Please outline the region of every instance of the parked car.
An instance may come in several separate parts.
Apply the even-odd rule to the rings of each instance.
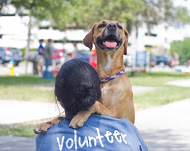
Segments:
[[[61,59],[64,55],[64,50],[60,49],[52,49],[51,52],[52,53],[51,56],[52,60],[51,64],[55,66],[61,63]]]
[[[12,60],[16,61],[15,62],[16,67],[21,61],[23,61],[22,53],[19,49],[12,47],[0,47],[0,64],[2,64],[10,62]]]
[[[62,56],[63,58],[63,50],[61,49],[55,49],[51,50],[52,53],[51,58],[54,59],[61,59]]]
[[[167,65],[170,67],[171,67],[171,60],[172,62],[171,57],[167,56],[156,56],[156,65],[164,66]]]

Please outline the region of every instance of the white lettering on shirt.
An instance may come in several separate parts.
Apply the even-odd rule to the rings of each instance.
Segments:
[[[74,142],[72,138],[68,138],[65,144],[68,149],[71,149],[73,146]],[[71,142],[69,146],[69,140]]]
[[[94,145],[95,147],[97,144],[96,138],[89,136],[88,135],[89,143],[89,147],[92,147],[92,143],[91,143],[93,139]]]
[[[85,143],[87,148],[88,146],[88,140],[86,135],[84,138],[84,140],[82,144],[81,141],[81,137],[79,137],[78,142],[79,146],[81,147],[85,146]]]
[[[125,137],[128,137],[126,136],[128,135],[124,134],[121,133],[122,138],[125,144],[127,144],[127,140],[126,142]]]
[[[74,138],[75,146],[75,150],[77,150],[77,132],[78,131],[74,130]]]
[[[96,138],[99,140],[101,147],[104,147],[104,144],[103,144],[101,139],[105,136],[101,135],[100,136],[100,132],[98,128],[96,128],[97,132],[97,134]]]
[[[120,144],[122,141],[121,136],[118,136],[121,134],[116,130],[115,130],[113,135],[114,135],[116,139]],[[118,139],[118,137],[119,137],[119,138]]]
[[[62,136],[62,138],[58,137],[56,138],[58,143],[59,151],[65,150],[63,148],[64,144],[66,148],[70,150],[71,149],[74,147],[75,150],[82,149],[84,147],[95,147],[98,145],[98,141],[99,143],[102,148],[104,147],[104,144],[107,140],[107,143],[113,144],[114,142],[114,141],[119,143],[128,144],[127,141],[126,136],[127,138],[127,134],[120,133],[118,130],[114,130],[113,132],[107,131],[102,135],[100,132],[99,128],[96,128],[96,135],[94,137],[90,136],[84,136],[82,137],[77,135],[77,130],[74,130],[73,137],[71,137],[67,138],[66,136]],[[103,133],[102,130],[101,133]]]
[[[111,143],[113,143],[114,142],[112,134],[110,131],[106,131],[105,137],[106,137],[108,142]],[[109,138],[110,136],[110,140]]]
[[[60,145],[60,141],[58,136],[57,138],[57,142],[59,147],[59,151],[62,151],[64,141],[65,137],[66,136],[62,136],[61,143]]]

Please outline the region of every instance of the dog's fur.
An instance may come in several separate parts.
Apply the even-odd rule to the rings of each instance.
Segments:
[[[96,49],[97,57],[97,71],[99,75],[100,79],[103,79],[114,75],[124,69],[125,69],[123,61],[123,54],[127,55],[128,34],[127,30],[123,28],[121,24],[117,21],[103,20],[93,25],[92,29],[86,36],[83,41],[84,45],[88,47],[91,51],[94,43]],[[123,74],[118,77],[110,81],[106,82],[101,85],[102,97],[102,103],[97,101],[88,111],[82,111],[76,114],[71,121],[70,126],[76,128],[83,126],[84,123],[92,113],[98,113],[98,114],[110,116],[118,118],[127,118],[130,122],[135,123],[135,112],[134,108],[132,88],[129,80],[128,79],[126,74]],[[61,119],[55,119],[49,123],[51,124],[46,123],[39,125],[36,129],[37,134],[41,128],[41,132],[46,131],[50,127],[57,123]],[[117,46],[114,48],[109,48],[103,45],[106,38],[111,39],[111,41],[117,41]]]

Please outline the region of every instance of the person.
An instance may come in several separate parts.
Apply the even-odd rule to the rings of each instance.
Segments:
[[[77,56],[78,51],[77,42],[73,42],[72,45],[73,43],[73,58],[76,58]]]
[[[37,68],[38,74],[41,78],[42,75],[42,71],[44,63],[44,59],[43,54],[44,52],[43,41],[44,43],[43,39],[40,39],[39,43],[41,44],[39,45],[38,49],[37,64]]]
[[[51,63],[51,51],[53,48],[53,40],[49,39],[48,40],[48,41],[44,49],[44,53],[45,65],[46,69],[45,67],[45,71],[48,71],[48,68]]]
[[[68,126],[72,118],[77,112],[81,111],[85,111],[92,106],[95,102],[97,100],[101,101],[101,97],[100,80],[96,71],[91,65],[84,61],[79,59],[73,59],[63,64],[56,78],[55,83],[55,88],[54,92],[57,99],[65,110],[66,117],[57,124],[50,128],[46,133],[37,135],[36,140],[36,151],[53,151],[78,150],[87,151],[91,150],[96,151],[109,151],[113,150],[122,151],[146,151],[148,150],[140,134],[134,125],[126,119],[118,119],[106,116],[92,114],[86,122],[81,128],[77,129],[73,129]]]

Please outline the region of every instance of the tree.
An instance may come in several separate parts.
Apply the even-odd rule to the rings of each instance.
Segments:
[[[190,18],[188,14],[188,9],[181,7],[174,7],[173,0],[112,0],[39,0],[41,1],[33,0],[28,1],[24,0],[12,0],[11,2],[19,11],[22,8],[29,10],[31,15],[38,19],[46,19],[50,20],[53,26],[61,30],[65,30],[67,28],[80,28],[87,29],[91,28],[94,23],[99,21],[103,19],[114,20],[118,20],[126,24],[129,31],[131,31],[132,27],[136,27],[136,31],[142,24],[142,23],[146,23],[149,30],[153,26],[162,22],[166,22],[169,24],[184,24],[190,22]]]
[[[1,16],[3,8],[6,6],[8,6],[6,5],[10,2],[7,0],[0,0],[0,16]]]
[[[43,10],[44,10],[45,7],[48,7],[49,3],[48,2],[50,1],[46,0],[39,0],[41,1],[31,0],[26,1],[24,0],[12,0],[11,3],[12,4],[16,7],[17,11],[17,14],[18,12],[21,16],[27,9],[29,18],[28,25],[27,42],[25,50],[25,57],[26,63],[25,72],[27,75],[27,68],[28,64],[26,59],[28,55],[28,53],[30,49],[31,34],[32,26],[32,16],[33,16],[40,19],[45,19],[46,17],[46,16]]]
[[[173,41],[171,44],[170,52],[172,52],[170,53],[174,52],[178,53],[180,62],[183,63],[190,59],[190,38],[185,38],[184,41]]]
[[[99,21],[103,19],[114,20],[118,20],[126,24],[129,32],[133,26],[137,29],[143,24],[141,23],[146,23],[149,30],[153,26],[163,22],[166,22],[171,25],[178,24],[184,24],[190,22],[190,18],[187,9],[182,7],[174,7],[173,0],[114,0],[74,0],[70,1],[62,0],[55,0],[51,5],[49,9],[49,14],[54,24],[58,28],[63,30],[68,27],[77,28],[89,29],[94,23]],[[54,9],[58,7],[60,9]]]

